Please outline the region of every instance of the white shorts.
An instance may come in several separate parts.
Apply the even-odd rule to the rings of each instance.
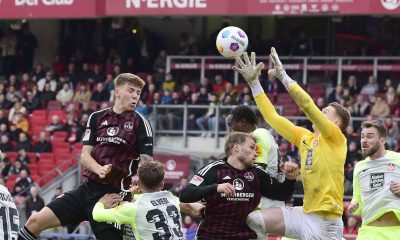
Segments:
[[[314,214],[309,213],[307,214],[303,212],[303,207],[282,207],[283,216],[285,225],[285,236],[291,238],[301,239],[308,240],[341,240],[343,233],[343,223],[341,218],[333,219],[327,218]]]
[[[273,208],[280,208],[285,206],[285,202],[284,201],[274,200],[265,197],[261,197],[259,207],[260,209]],[[266,233],[259,231],[255,231],[257,235],[257,239],[268,239],[268,233]]]

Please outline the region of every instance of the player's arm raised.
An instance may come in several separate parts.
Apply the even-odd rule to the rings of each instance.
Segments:
[[[270,60],[275,68],[269,70],[268,73],[271,76],[278,78],[283,84],[295,102],[303,111],[320,132],[324,136],[328,137],[332,135],[333,131],[338,130],[340,131],[339,128],[335,127],[335,124],[328,120],[322,112],[318,108],[315,104],[311,97],[298,85],[296,81],[292,80],[286,73],[281,62],[277,53],[274,47],[271,48]]]
[[[240,66],[240,68],[235,66],[232,69],[242,75],[245,80],[248,84],[251,89],[253,96],[258,107],[263,117],[268,124],[280,135],[288,141],[297,145],[298,147],[300,144],[300,140],[303,135],[309,132],[308,130],[300,127],[295,126],[292,122],[278,114],[275,108],[264,92],[264,90],[261,85],[259,81],[259,77],[263,68],[264,68],[264,64],[261,62],[256,65],[256,56],[254,52],[251,53],[251,61],[249,58],[246,52],[243,55],[244,63],[241,58],[236,58],[237,62]]]

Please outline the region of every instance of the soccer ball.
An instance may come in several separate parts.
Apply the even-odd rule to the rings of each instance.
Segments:
[[[241,29],[237,27],[231,26],[227,27],[226,27],[219,32],[216,41],[216,46],[219,52],[225,57],[230,59],[234,59],[237,57],[241,56],[246,49],[247,49],[248,43],[248,38],[245,32]]]

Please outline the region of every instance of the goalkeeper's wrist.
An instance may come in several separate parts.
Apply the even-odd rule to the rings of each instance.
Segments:
[[[290,86],[294,83],[296,83],[296,81],[292,79],[285,73],[284,74],[281,80],[286,89],[288,90]]]
[[[253,97],[255,97],[261,93],[265,91],[264,90],[260,83],[258,79],[253,82],[255,83],[249,84],[249,85],[252,92]]]

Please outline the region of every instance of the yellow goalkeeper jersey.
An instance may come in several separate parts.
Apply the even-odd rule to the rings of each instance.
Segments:
[[[301,159],[301,166],[300,171],[303,183],[304,191],[304,195],[303,208],[305,213],[313,213],[324,217],[333,218],[339,218],[343,213],[344,177],[344,166],[347,149],[347,141],[344,135],[338,126],[326,118],[324,114],[320,111],[308,94],[297,84],[292,84],[288,91],[296,103],[303,111],[315,126],[319,130],[320,134],[313,133],[306,129],[296,126],[291,122],[277,113],[275,108],[265,94],[261,93],[255,97],[256,103],[266,122],[284,138],[298,147]]]

